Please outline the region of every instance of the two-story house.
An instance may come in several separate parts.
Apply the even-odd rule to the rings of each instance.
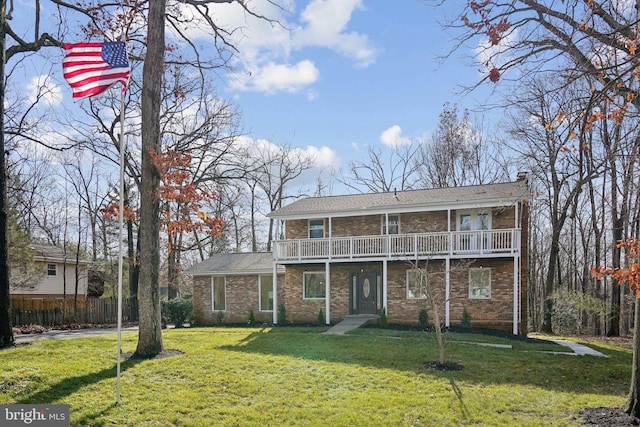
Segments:
[[[284,306],[288,320],[301,323],[316,322],[319,310],[323,311],[327,324],[337,323],[347,315],[378,314],[385,308],[389,323],[417,324],[420,310],[427,307],[427,291],[435,298],[446,327],[459,324],[465,311],[470,315],[473,326],[507,330],[517,334],[526,334],[528,186],[522,173],[516,182],[450,188],[308,198],[297,201],[268,215],[277,222],[280,239],[274,242],[271,287],[271,307]],[[201,276],[196,278],[206,288],[209,282]],[[273,322],[278,324],[278,310],[273,310]],[[284,268],[284,274],[275,274]],[[199,271],[204,275],[214,273]]]

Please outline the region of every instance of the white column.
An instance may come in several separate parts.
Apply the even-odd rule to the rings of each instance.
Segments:
[[[519,262],[520,258],[517,254],[514,258],[514,276],[513,291],[514,295],[513,306],[513,334],[516,335],[518,334],[519,308],[519,267]]]
[[[273,273],[272,271],[273,277],[273,323],[276,324],[278,323],[278,308],[277,291],[278,287],[277,274],[277,264],[274,258],[273,265]]]
[[[387,298],[388,276],[387,260],[385,258],[383,261],[383,292],[382,290],[383,296],[383,307],[387,312],[388,315],[388,308],[387,306],[388,302]]]
[[[450,328],[450,258],[448,257],[446,258],[445,273],[445,299],[446,297],[445,306],[445,326]]]
[[[515,253],[513,263],[514,268],[513,273],[514,276],[513,289],[513,334],[516,335],[518,334],[519,309],[520,308],[519,299],[519,274],[520,270],[519,267],[520,261],[521,247],[517,247]],[[515,203],[515,228],[518,229],[519,203]]]
[[[330,294],[330,263],[326,261],[325,266],[325,310],[326,314],[325,319],[327,325],[331,324],[330,317],[330,299],[331,301]]]

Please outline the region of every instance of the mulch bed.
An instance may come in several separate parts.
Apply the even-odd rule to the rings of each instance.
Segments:
[[[446,362],[442,364],[436,361],[432,361],[430,362],[424,362],[423,366],[428,370],[447,371],[460,371],[464,369],[464,365],[459,364],[451,362]]]
[[[586,408],[580,411],[579,417],[585,426],[594,427],[626,427],[638,425],[640,424],[640,420],[625,413],[620,408],[607,408],[601,407],[599,408]]]

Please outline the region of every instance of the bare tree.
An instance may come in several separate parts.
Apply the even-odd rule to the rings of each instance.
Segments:
[[[415,160],[420,148],[420,141],[415,140],[408,144],[402,144],[392,147],[388,155],[379,147],[367,146],[367,159],[351,160],[347,166],[347,170],[338,180],[347,187],[360,192],[385,192],[410,190],[415,188],[417,177],[417,172],[421,167]]]
[[[418,185],[422,188],[443,188],[467,185],[478,185],[496,182],[508,177],[508,169],[495,148],[496,144],[489,144],[484,131],[472,123],[470,111],[465,110],[460,118],[457,105],[452,106],[446,102],[439,117],[439,122],[436,130],[429,139],[420,145],[415,164],[420,177]]]

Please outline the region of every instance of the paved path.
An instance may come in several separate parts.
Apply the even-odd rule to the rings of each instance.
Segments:
[[[332,327],[323,334],[342,335],[347,332],[362,326],[370,321],[380,318],[376,315],[350,315],[344,317],[342,321]]]
[[[608,358],[608,356],[602,353],[587,346],[577,343],[571,341],[561,340],[549,340],[562,346],[570,348],[573,352],[573,354],[579,356],[583,356],[587,355],[591,356]],[[565,352],[558,352],[558,354],[568,354]]]

